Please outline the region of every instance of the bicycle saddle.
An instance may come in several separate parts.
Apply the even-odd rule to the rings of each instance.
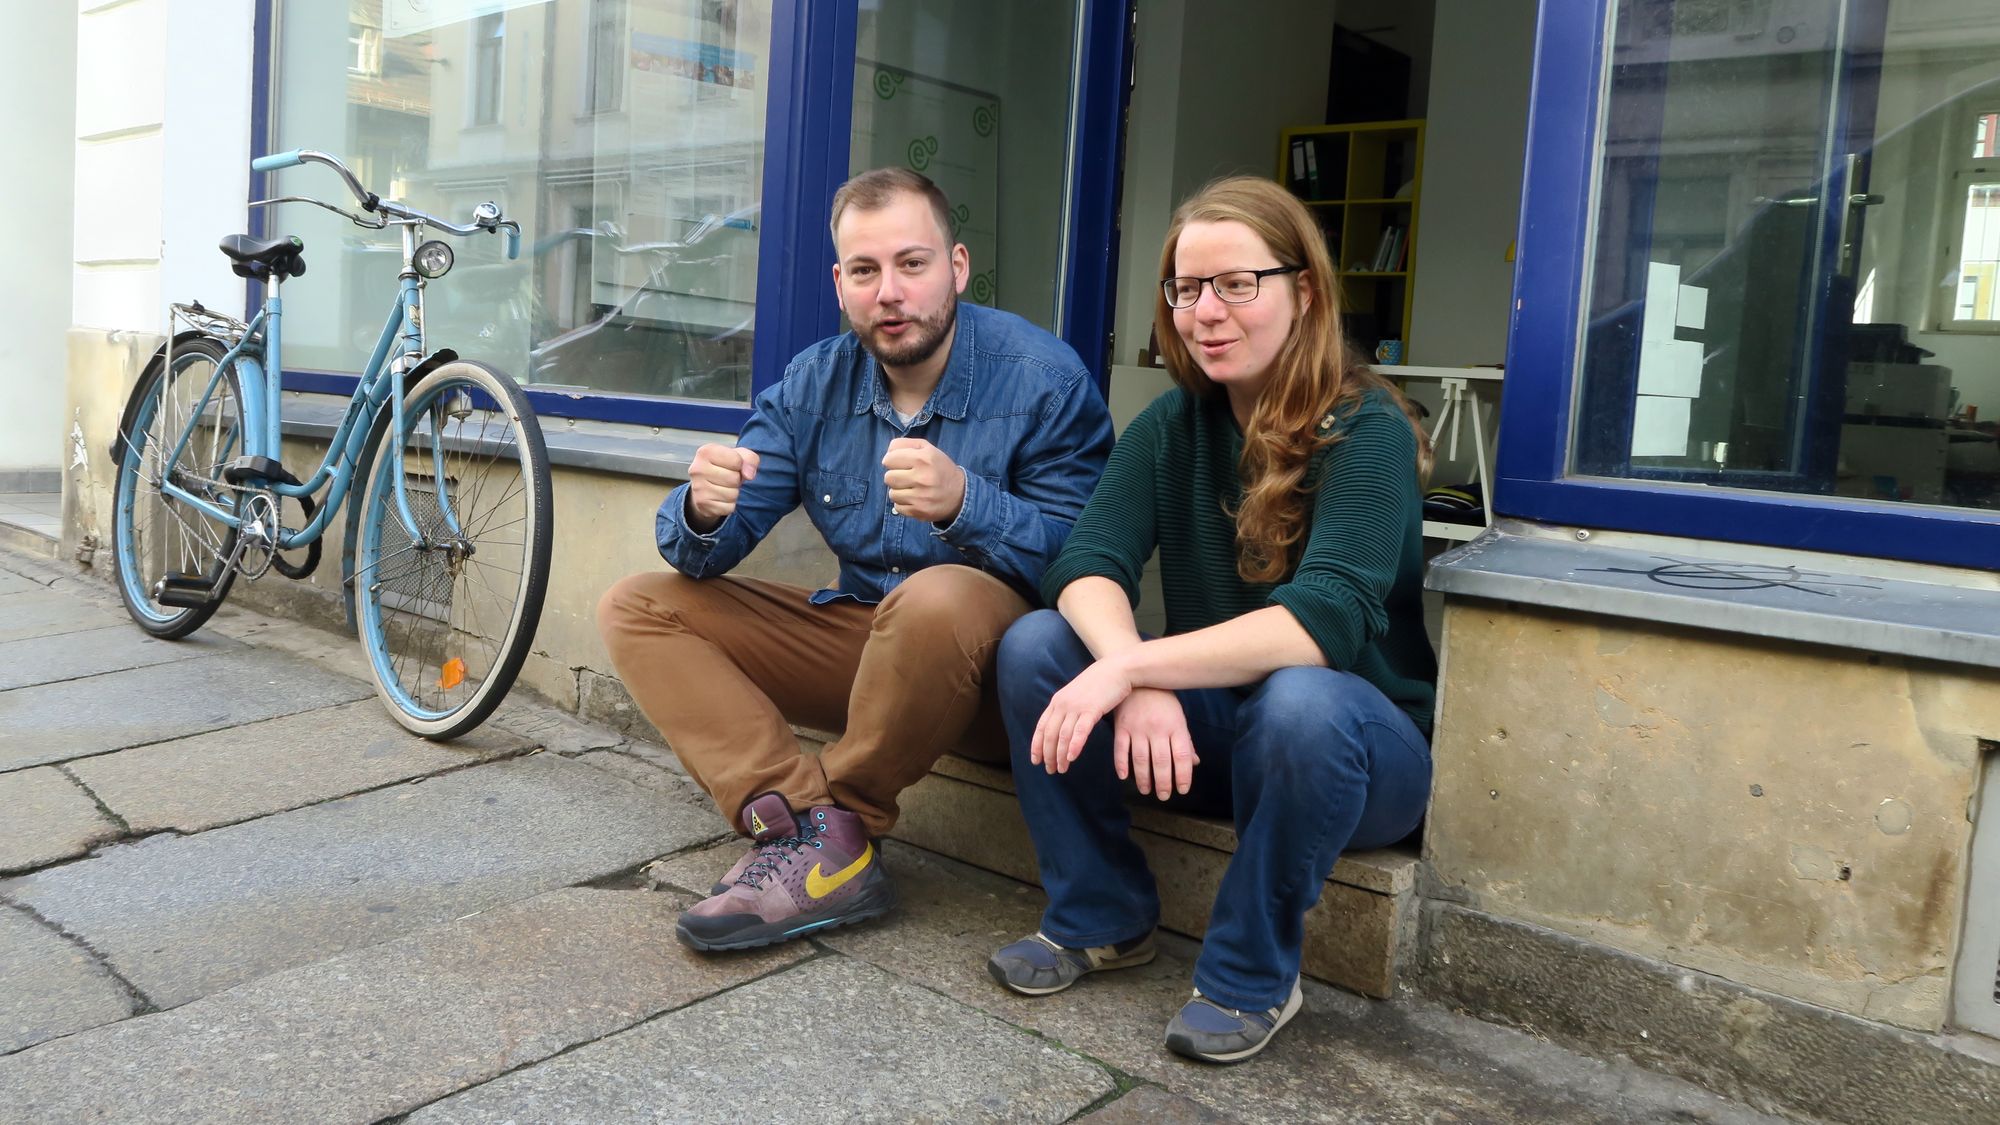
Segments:
[[[286,235],[260,241],[242,233],[224,236],[219,245],[221,251],[236,264],[231,269],[239,276],[258,279],[274,274],[281,278],[302,276],[306,269],[302,258],[303,242],[295,236]]]

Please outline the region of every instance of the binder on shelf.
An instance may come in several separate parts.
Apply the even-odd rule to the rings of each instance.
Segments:
[[[1290,142],[1289,163],[1291,171],[1291,190],[1296,194],[1305,195],[1307,186],[1306,158],[1305,160],[1306,144],[1304,138],[1295,138]]]
[[[1305,148],[1305,163],[1308,188],[1308,198],[1316,200],[1325,198],[1322,192],[1317,154],[1318,146],[1316,139],[1306,141]]]

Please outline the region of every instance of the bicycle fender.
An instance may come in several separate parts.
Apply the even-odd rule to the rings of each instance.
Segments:
[[[345,507],[343,541],[341,555],[341,586],[344,623],[350,635],[358,635],[358,619],[356,615],[353,584],[355,571],[354,560],[362,504],[360,498],[371,473],[377,450],[391,418],[391,407],[385,402],[371,423],[369,433],[355,467],[355,489]],[[459,359],[454,349],[439,348],[404,375],[397,393],[406,395],[411,387],[436,368]]]

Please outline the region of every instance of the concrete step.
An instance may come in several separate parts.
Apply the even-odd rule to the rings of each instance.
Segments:
[[[15,550],[42,559],[56,559],[59,552],[59,539],[51,534],[43,521],[13,513],[0,512],[0,548]]]
[[[1310,976],[1372,997],[1392,996],[1400,969],[1412,964],[1417,922],[1416,869],[1420,861],[1412,851],[1381,850],[1342,855],[1306,921],[1304,971]],[[900,796],[902,814],[892,836],[933,852],[1030,883],[1039,883],[1032,847],[1008,770],[948,755],[938,762],[930,775]],[[1205,933],[1209,911],[1237,840],[1228,822],[1134,803],[1134,836],[1147,855],[1158,884],[1165,928],[1197,939]]]

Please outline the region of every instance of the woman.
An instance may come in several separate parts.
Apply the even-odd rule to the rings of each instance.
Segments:
[[[1428,467],[1428,442],[1402,394],[1351,356],[1340,331],[1333,266],[1313,217],[1272,181],[1240,177],[1211,183],[1177,210],[1164,244],[1156,325],[1176,387],[1151,404],[1118,440],[1105,475],[1041,586],[1050,609],[1020,619],[1000,645],[998,678],[1016,782],[1049,900],[1040,931],[995,953],[988,970],[1002,985],[1031,996],[1063,990],[1085,973],[1149,963],[1159,900],[1123,804],[1124,784],[1196,812],[1233,816],[1239,845],[1220,885],[1194,976],[1195,995],[1168,1024],[1167,1047],[1202,1061],[1233,1062],[1255,1055],[1298,1010],[1303,917],[1343,849],[1387,846],[1416,830],[1431,781],[1428,737],[1436,669],[1421,610],[1421,480]],[[1159,547],[1168,636],[1142,639],[1132,614],[1144,562]]]

